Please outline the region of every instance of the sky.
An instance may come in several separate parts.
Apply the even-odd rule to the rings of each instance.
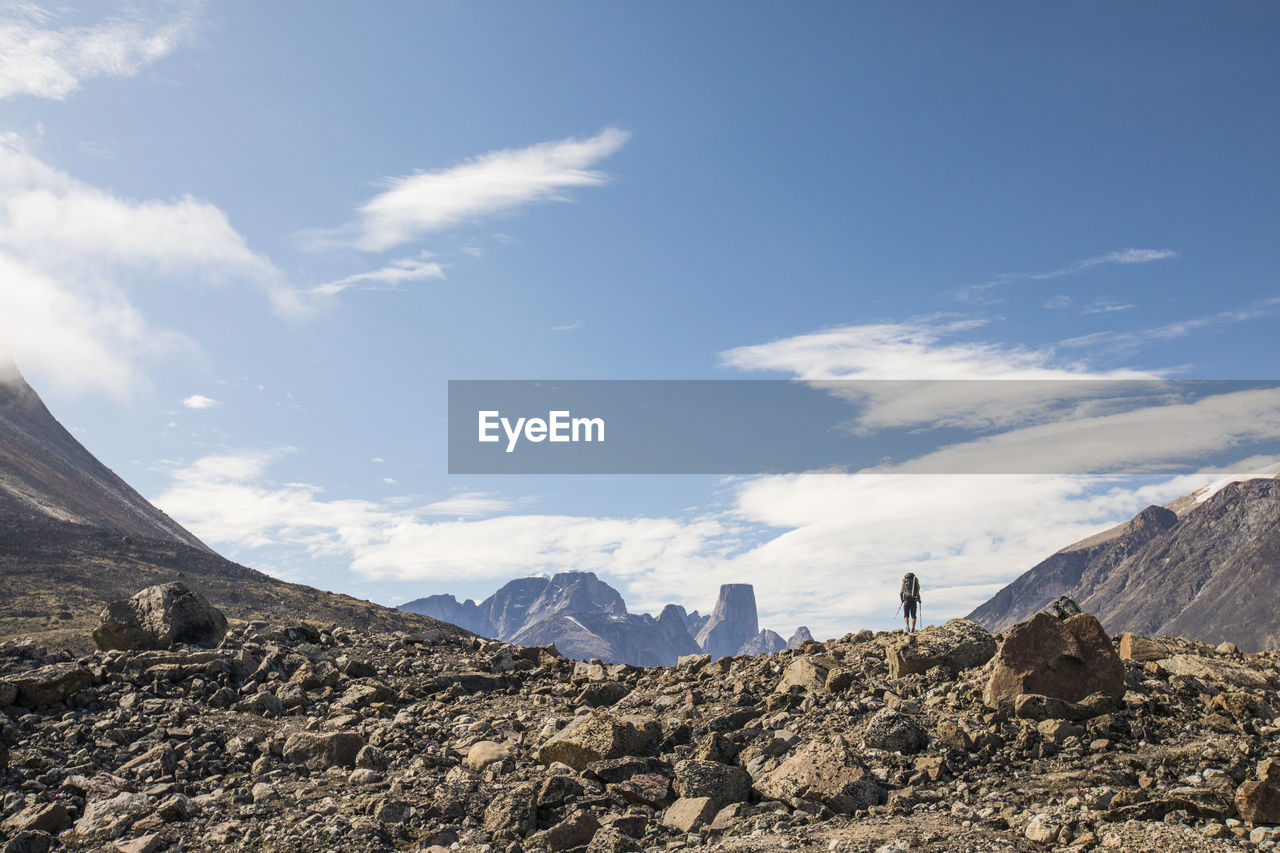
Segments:
[[[59,419],[108,466],[224,555],[277,576],[392,604],[443,591],[480,598],[515,576],[578,569],[597,571],[639,612],[673,601],[707,611],[721,582],[755,583],[762,623],[786,635],[803,623],[821,636],[892,625],[898,579],[909,569],[923,578],[926,621],[962,615],[1057,548],[1207,483],[1208,475],[1101,477],[820,473],[765,476],[449,476],[446,467],[447,382],[452,379],[1275,378],[1278,366],[1280,65],[1273,44],[1280,11],[1274,4],[743,3],[35,3],[0,3],[0,343]]]

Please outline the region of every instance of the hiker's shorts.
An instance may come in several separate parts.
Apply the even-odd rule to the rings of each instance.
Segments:
[[[917,619],[917,614],[918,602],[914,600],[907,600],[904,604],[904,618]]]

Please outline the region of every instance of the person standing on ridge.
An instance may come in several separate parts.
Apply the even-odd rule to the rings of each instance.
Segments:
[[[908,633],[914,633],[916,629],[916,624],[919,607],[921,600],[919,579],[912,573],[908,572],[903,578],[900,593],[900,600],[903,611],[905,627]]]

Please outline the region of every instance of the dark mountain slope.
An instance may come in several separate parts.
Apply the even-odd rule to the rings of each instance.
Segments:
[[[1215,643],[1228,640],[1246,649],[1275,648],[1280,642],[1280,615],[1276,590],[1280,588],[1280,480],[1256,479],[1228,484],[1201,502],[1183,499],[1173,503],[1184,511],[1174,520],[1169,510],[1151,506],[1131,522],[1067,548],[1034,567],[972,613],[969,618],[999,631],[1041,609],[1061,593],[1075,598],[1086,611],[1096,614],[1110,632],[1129,630],[1144,634],[1189,636]]]

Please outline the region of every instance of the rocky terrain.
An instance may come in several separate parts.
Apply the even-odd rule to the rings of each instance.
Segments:
[[[1070,595],[1112,631],[1134,630],[1146,633],[1192,636],[1214,643],[1228,641],[1250,650],[1280,647],[1280,612],[1274,607],[1271,591],[1280,586],[1280,479],[1260,478],[1230,483],[1210,494],[1189,494],[1166,507],[1150,506],[1129,522],[1062,549],[1015,580],[967,617],[993,630],[1003,630],[1033,614],[1059,595]]]
[[[759,628],[753,587],[749,584],[723,584],[711,614],[704,616],[674,604],[667,605],[656,619],[648,614],[630,614],[619,592],[592,573],[575,571],[511,581],[479,604],[469,599],[463,602],[448,594],[429,596],[400,605],[399,610],[431,616],[485,637],[505,640],[522,646],[552,644],[569,657],[643,666],[673,665],[681,655],[707,652],[715,659],[734,654],[772,653],[787,648],[788,642],[772,630]],[[800,627],[792,639],[809,637],[808,628]]]
[[[686,656],[674,667],[646,668],[569,660],[552,648],[521,647],[435,628],[385,633],[303,622],[230,624],[181,586],[166,586],[115,603],[101,614],[97,640],[112,650],[77,656],[11,640],[0,648],[0,851],[52,850],[477,851],[799,850],[898,851],[1068,850],[1212,851],[1273,849],[1280,834],[1277,653],[1248,654],[1185,640],[1109,637],[1090,615],[1040,614],[998,636],[962,619],[916,633],[864,631],[764,656]]]

